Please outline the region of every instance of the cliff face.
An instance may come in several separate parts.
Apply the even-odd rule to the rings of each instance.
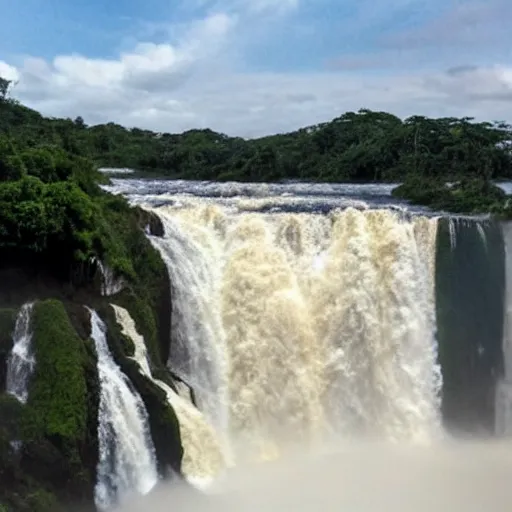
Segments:
[[[111,303],[124,307],[134,319],[147,344],[149,363],[155,371],[170,378],[165,367],[169,349],[170,319],[170,288],[165,266],[143,234],[144,227],[157,236],[159,227],[155,218],[135,209],[126,231],[125,246],[135,272],[131,280],[124,279],[122,289],[113,295],[105,297],[104,276],[98,267],[88,283],[77,286],[65,281],[43,265],[0,265],[0,436],[0,511],[25,511],[94,510],[94,489],[97,479],[96,471],[98,460],[98,410],[100,394],[95,346],[91,339],[90,315],[85,306],[95,309],[108,327],[108,346],[116,361],[142,399],[148,412],[151,435],[155,446],[159,472],[162,479],[173,473],[180,474],[182,451],[178,422],[162,391],[140,373],[137,363],[131,359],[133,347],[123,336],[116,322]],[[13,345],[12,333],[19,309],[25,302],[35,302],[31,318],[32,350],[36,363],[29,381],[28,401],[24,404],[5,392],[7,361]]]
[[[493,436],[495,432],[496,402],[496,384],[503,374],[503,326],[505,270],[505,254],[501,226],[494,221],[480,222],[444,218],[439,225],[436,265],[436,297],[439,356],[443,374],[443,396],[442,409],[445,426],[456,434]]]

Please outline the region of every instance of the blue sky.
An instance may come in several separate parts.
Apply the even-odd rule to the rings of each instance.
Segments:
[[[249,0],[132,0],[73,2],[62,0],[0,0],[0,74],[18,80],[13,95],[48,115],[83,116],[88,123],[111,121],[163,131],[180,131],[195,127],[209,127],[232,134],[252,136],[287,130],[333,118],[343,112],[364,107],[389,111],[399,115],[467,115],[485,119],[512,119],[512,41],[508,25],[512,15],[511,0]]]

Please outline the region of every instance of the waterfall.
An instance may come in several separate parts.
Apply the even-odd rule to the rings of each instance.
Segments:
[[[101,294],[104,296],[111,296],[116,294],[123,290],[124,286],[124,281],[120,278],[116,278],[112,269],[98,260],[97,264],[101,274]]]
[[[504,369],[504,376],[497,386],[496,399],[496,434],[503,436],[512,436],[512,222],[507,222],[502,225],[505,245],[505,293],[504,316],[503,343]]]
[[[26,403],[28,396],[28,389],[29,381],[35,366],[35,359],[32,352],[31,341],[32,343],[31,319],[33,308],[33,303],[28,303],[23,305],[18,313],[13,334],[13,347],[7,365],[6,392],[14,396],[22,403]]]
[[[95,500],[97,507],[104,510],[110,508],[134,493],[145,494],[153,488],[158,479],[155,451],[148,425],[148,416],[143,401],[131,383],[114,361],[108,347],[106,336],[106,327],[95,311],[89,310],[91,314],[91,335],[94,341],[98,358],[98,372],[100,384],[100,398],[98,420],[99,459],[97,470],[97,483],[95,491]]]
[[[180,396],[166,383],[153,377],[148,361],[146,345],[143,336],[138,333],[134,321],[127,310],[116,305],[112,304],[118,322],[122,329],[123,334],[133,341],[135,348],[135,353],[133,358],[139,365],[141,373],[151,380],[165,392],[168,402],[177,415],[180,427],[181,440],[184,452],[182,464],[182,471],[188,481],[198,486],[207,485],[214,477],[218,476],[225,465],[225,461],[219,441],[214,430],[205,419],[203,415],[188,401]]]
[[[274,213],[248,212],[202,198],[187,198],[186,206],[162,206],[155,209],[165,228],[165,237],[149,237],[166,262],[172,285],[172,342],[168,366],[194,389],[198,406],[220,435],[227,437],[236,459],[272,459],[297,442],[303,447],[335,437],[368,436],[392,440],[429,441],[441,435],[440,402],[441,373],[437,360],[434,277],[437,219],[414,217],[409,220],[387,210],[358,211],[352,208],[323,215],[307,213]]]

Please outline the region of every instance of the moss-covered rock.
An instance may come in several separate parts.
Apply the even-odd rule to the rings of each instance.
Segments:
[[[153,236],[161,237],[165,235],[165,230],[162,222],[160,218],[155,213],[147,211],[138,207],[134,209],[137,216],[139,225],[149,234]]]
[[[159,474],[165,478],[174,473],[180,474],[183,452],[180,435],[180,427],[175,413],[168,403],[165,392],[143,375],[140,371],[139,366],[134,360],[126,359],[120,365],[124,373],[128,376],[140,395],[146,407],[149,417],[150,430],[157,455]]]
[[[35,510],[42,512],[60,512],[56,495],[46,488],[45,484],[26,471],[25,463],[27,454],[31,452],[31,446],[23,444],[21,428],[25,408],[15,397],[5,394],[0,396],[0,503],[9,511],[31,512]]]
[[[0,428],[9,440],[15,440],[20,438],[20,421],[23,411],[23,405],[13,396],[5,393],[0,395]]]
[[[152,365],[158,366],[167,361],[169,350],[171,298],[170,285],[167,269],[160,255],[147,238],[145,232],[148,228],[152,234],[163,235],[164,229],[160,219],[154,214],[146,212],[138,208],[129,208],[125,200],[117,196],[108,196],[102,203],[102,209],[105,222],[103,226],[104,236],[104,246],[101,251],[104,263],[112,269],[116,277],[121,277],[125,283],[124,290],[116,295],[116,303],[127,309],[135,320],[146,341]]]
[[[7,360],[12,347],[12,334],[14,329],[16,318],[16,310],[4,308],[5,309],[0,309],[0,392],[5,390],[6,382],[6,370]]]
[[[164,365],[169,353],[171,294],[167,270],[158,252],[151,244],[144,231],[156,236],[163,236],[163,226],[157,216],[136,208],[129,208],[124,198],[100,194],[94,197],[101,216],[95,249],[101,261],[114,271],[116,277],[122,277],[126,287],[114,297],[102,297],[94,263],[55,271],[44,258],[36,261],[15,259],[0,261],[0,279],[4,284],[0,293],[0,394],[5,386],[5,363],[12,346],[12,334],[18,308],[27,301],[35,301],[33,344],[37,362],[26,406],[22,406],[9,397],[0,402],[0,415],[4,409],[4,427],[0,426],[0,504],[5,505],[9,511],[50,510],[92,510],[98,453],[97,425],[100,389],[97,372],[97,356],[90,334],[90,316],[84,305],[96,309],[113,333],[109,340],[115,358],[140,394],[148,410],[152,435],[157,453],[160,473],[165,476],[169,467],[180,472],[182,452],[178,422],[162,391],[141,375],[131,358],[134,354],[134,342],[121,334],[109,303],[113,301],[129,311],[146,341],[151,368],[166,382],[171,382]],[[18,436],[23,443],[18,451],[11,443]]]
[[[25,501],[29,510],[31,510],[34,512],[48,512],[60,509],[58,502],[55,495],[43,489],[39,489],[29,493],[26,497]]]
[[[83,369],[84,350],[81,341],[71,323],[62,303],[54,300],[49,300],[35,304],[33,322],[34,335],[33,348],[37,363],[28,403],[28,410],[25,420],[25,428],[28,436],[56,436],[63,439],[83,440],[87,418],[86,398],[87,390]]]
[[[33,323],[33,347],[36,365],[29,392],[29,396],[22,420],[23,438],[23,454],[21,464],[23,471],[45,486],[58,497],[59,502],[65,504],[92,504],[95,479],[93,467],[98,456],[93,453],[95,447],[91,429],[97,418],[96,377],[92,355],[73,327],[62,303],[53,299],[35,304]]]

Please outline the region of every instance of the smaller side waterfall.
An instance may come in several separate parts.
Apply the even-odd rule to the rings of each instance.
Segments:
[[[146,346],[144,339],[138,332],[134,322],[128,311],[118,306],[112,304],[118,324],[122,327],[122,333],[133,341],[135,348],[135,354],[133,358],[139,365],[141,373],[151,380],[165,392],[169,403],[176,413],[180,426],[180,431],[184,454],[182,465],[182,471],[189,482],[199,487],[206,485],[225,468],[225,462],[220,443],[213,428],[206,420],[202,413],[194,407],[192,403],[181,397],[166,383],[153,377],[148,361]]]
[[[101,294],[104,296],[111,296],[116,294],[123,290],[124,287],[124,283],[122,279],[116,278],[112,269],[98,260],[98,267],[100,271],[102,280],[101,289]]]
[[[98,370],[100,385],[100,399],[98,419],[99,459],[97,473],[97,483],[95,491],[95,501],[98,508],[104,510],[110,508],[134,493],[145,494],[151,490],[157,482],[158,476],[155,452],[148,425],[148,415],[140,395],[136,392],[128,378],[122,372],[113,359],[106,340],[106,326],[95,311],[89,310],[91,314],[92,337],[95,343],[98,359]]]
[[[32,352],[31,341],[32,341],[31,320],[33,307],[33,303],[27,303],[22,306],[17,317],[13,334],[13,347],[7,363],[6,392],[14,396],[22,403],[26,403],[28,396],[28,387],[29,381],[35,366],[35,359]]]

